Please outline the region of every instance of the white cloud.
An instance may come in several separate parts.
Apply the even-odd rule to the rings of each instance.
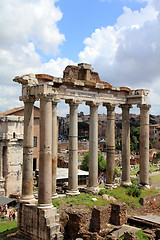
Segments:
[[[60,33],[56,23],[61,20],[62,14],[59,8],[55,6],[56,0],[5,0],[0,0],[0,30],[1,34],[0,43],[0,94],[1,92],[0,101],[0,112],[10,108],[20,106],[22,103],[18,101],[21,94],[21,86],[12,81],[13,78],[18,75],[27,74],[32,72],[37,73],[46,73],[57,76],[61,76],[67,64],[73,64],[73,62],[68,59],[63,59],[57,58],[56,60],[50,59],[47,63],[42,63],[42,61],[40,53],[48,54],[54,56],[59,52],[59,46],[65,41],[65,36],[61,33]]]
[[[95,31],[91,36],[91,37],[84,40],[85,47],[83,51],[79,55],[80,62],[87,62],[92,64],[96,71],[98,71],[102,80],[107,81],[113,85],[118,86],[128,86],[132,88],[148,88],[152,90],[151,92],[157,92],[153,87],[160,84],[160,69],[159,65],[160,55],[160,41],[159,43],[160,35],[160,1],[152,0],[147,3],[146,7],[140,9],[140,11],[134,11],[124,6],[124,12],[117,20],[116,26],[109,26],[105,28],[97,29]],[[155,104],[154,98],[149,98],[151,104]]]
[[[62,18],[62,14],[59,8],[54,6],[55,0],[33,0],[35,1],[27,0],[29,1],[23,0],[0,0],[0,23],[1,37],[0,46],[4,48],[12,48],[13,45],[18,46],[18,45],[27,44],[32,41],[36,47],[41,50],[46,54],[50,53],[55,54],[58,52],[58,48],[60,44],[62,44],[65,39],[64,35],[60,33],[58,28],[56,24]]]

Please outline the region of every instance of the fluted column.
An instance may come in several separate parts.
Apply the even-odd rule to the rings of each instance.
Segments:
[[[34,103],[35,99],[30,97],[29,99],[23,99],[24,103],[24,131],[23,150],[23,161],[22,180],[22,194],[21,201],[24,202],[34,202],[35,200],[33,194],[33,146],[34,126]]]
[[[58,142],[58,136],[57,119],[57,103],[60,101],[55,101],[55,99],[52,103],[52,198],[55,197],[57,197],[56,188],[56,178],[57,162],[57,158]]]
[[[68,183],[68,189],[67,194],[70,195],[74,195],[79,194],[78,187],[78,108],[79,102],[76,102],[72,100],[69,100],[65,102],[68,103],[70,107],[70,111],[69,130],[69,164]]]
[[[111,104],[102,104],[107,107],[107,128],[106,137],[107,153],[106,170],[106,188],[107,186],[109,187],[113,185],[114,183],[115,164],[115,105]]]
[[[128,104],[120,105],[121,109],[122,107],[122,185],[131,185],[130,176],[130,124],[129,115],[129,111],[132,106]]]
[[[139,104],[138,107],[140,107],[140,184],[143,186],[149,185],[149,110],[151,106],[146,104]]]
[[[86,104],[90,106],[90,116],[89,135],[89,181],[88,190],[95,191],[98,185],[98,108],[99,104],[98,103],[90,102],[86,102]]]
[[[42,96],[40,99],[40,145],[39,166],[39,171],[38,196],[38,206],[41,207],[48,208],[52,207],[52,99],[48,97]]]

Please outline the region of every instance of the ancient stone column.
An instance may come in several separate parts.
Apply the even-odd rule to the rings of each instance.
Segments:
[[[122,109],[122,185],[131,185],[130,176],[130,124],[129,115],[129,111],[132,106],[127,104],[123,104],[125,105],[120,105],[120,106]]]
[[[96,191],[98,184],[98,108],[99,104],[98,103],[90,102],[86,102],[86,104],[90,106],[90,114],[89,133],[89,181],[88,190],[91,191]]]
[[[106,187],[111,187],[114,183],[115,164],[115,105],[109,104],[102,104],[107,107],[107,123],[106,140],[107,153],[106,170]]]
[[[140,184],[143,186],[149,185],[149,110],[151,106],[146,104],[139,104],[138,107],[140,107]]]
[[[3,176],[3,146],[1,143],[0,148],[0,196],[4,196],[5,194],[5,188],[4,190],[5,184],[5,178]]]
[[[33,146],[34,126],[34,103],[35,99],[30,97],[29,99],[23,99],[24,103],[24,131],[23,150],[23,161],[22,180],[22,194],[21,201],[23,202],[27,202],[31,203],[35,201],[33,194]]]
[[[39,172],[38,193],[38,207],[41,207],[48,208],[52,207],[52,99],[46,96],[42,96],[40,99],[40,144],[39,165]]]
[[[70,107],[70,113],[69,132],[69,164],[68,183],[68,189],[67,194],[70,195],[74,195],[79,194],[78,187],[78,108],[79,102],[78,102],[71,100],[67,100],[66,103],[68,103]]]
[[[57,119],[57,103],[59,102],[54,100],[52,103],[52,198],[53,198],[57,197],[56,188],[56,178],[57,162],[57,158],[58,142],[58,136]]]
[[[4,146],[0,145],[0,180],[4,180],[3,175],[3,147]]]

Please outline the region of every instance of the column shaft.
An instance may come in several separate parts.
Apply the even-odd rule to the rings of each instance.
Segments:
[[[57,102],[53,102],[52,105],[52,195],[53,197],[57,195],[56,192],[56,178],[57,162],[57,152],[58,146],[57,142],[58,140],[58,136],[57,119]]]
[[[34,200],[33,191],[33,145],[34,125],[34,99],[27,99],[29,100],[24,100],[24,131],[23,150],[23,164],[22,183],[22,194],[21,201],[30,202]]]
[[[139,104],[140,110],[140,184],[145,185],[149,185],[149,113],[150,105],[145,104],[141,104],[140,106]]]
[[[2,156],[3,152],[3,147],[4,146],[0,145],[0,179],[4,179],[3,176],[3,154]]]
[[[106,172],[106,184],[114,184],[114,180],[115,166],[115,110],[115,106],[110,105],[112,104],[107,104],[107,132],[106,136],[107,152]]]
[[[129,110],[131,106],[126,104],[125,105],[121,105],[122,111],[122,185],[129,185],[131,184],[130,179],[130,127],[129,114]]]
[[[68,185],[69,191],[68,189],[68,194],[75,194],[79,193],[78,188],[78,104],[73,102],[74,101],[69,101],[71,102],[68,102],[70,106],[70,113],[69,132],[69,171],[68,176],[69,174],[68,181]]]
[[[97,187],[98,185],[98,105],[93,105],[95,104],[91,105],[90,106],[90,118],[89,135],[89,187]]]
[[[38,189],[39,193],[38,198],[38,203],[39,207],[51,207],[52,205],[52,103],[51,99],[50,99],[46,97],[40,99],[40,146],[39,167],[39,178]]]

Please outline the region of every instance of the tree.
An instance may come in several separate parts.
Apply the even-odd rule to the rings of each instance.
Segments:
[[[106,161],[103,156],[102,154],[98,153],[98,172],[103,172],[106,168]],[[83,170],[88,171],[89,169],[89,152],[87,152],[84,154],[84,158],[81,166],[81,170]]]

